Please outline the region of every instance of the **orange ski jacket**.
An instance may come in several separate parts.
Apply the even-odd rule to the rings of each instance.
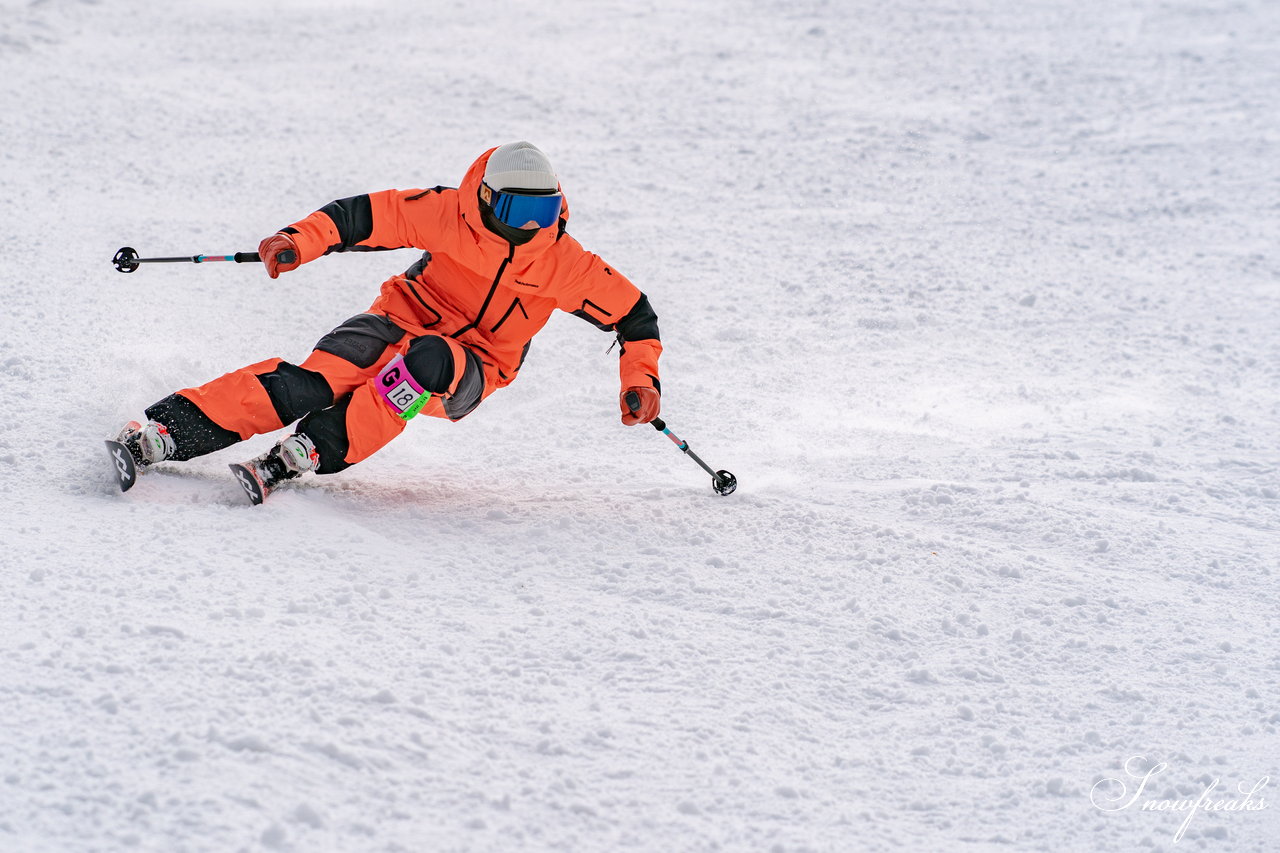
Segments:
[[[422,258],[404,273],[386,280],[369,313],[383,314],[412,335],[441,334],[476,350],[499,388],[513,381],[528,352],[530,341],[557,308],[585,319],[603,330],[615,332],[621,344],[620,373],[622,387],[651,385],[660,390],[658,359],[662,350],[656,316],[644,294],[624,276],[565,232],[569,216],[567,201],[562,207],[558,224],[540,229],[530,241],[517,245],[484,226],[478,194],[491,148],[472,164],[458,188],[387,190],[335,201],[281,231],[293,235],[303,264],[332,252],[385,250],[411,247],[423,250]]]

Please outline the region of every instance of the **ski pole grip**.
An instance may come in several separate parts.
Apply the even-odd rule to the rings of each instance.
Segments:
[[[236,263],[259,262],[263,260],[258,252],[239,252],[234,254],[234,259]],[[296,253],[291,250],[287,250],[280,253],[278,257],[279,264],[293,264],[296,260]]]
[[[629,408],[634,412],[638,412],[641,406],[639,395],[633,391],[628,391],[624,398]],[[657,431],[663,431],[667,428],[661,418],[655,417],[650,423]]]

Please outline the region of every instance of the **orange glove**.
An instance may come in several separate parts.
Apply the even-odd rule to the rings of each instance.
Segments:
[[[290,235],[282,233],[276,233],[262,240],[259,246],[258,253],[270,278],[275,279],[282,273],[295,269],[300,266],[298,246]]]
[[[626,425],[633,425],[652,422],[660,414],[660,394],[657,389],[651,386],[634,386],[623,389],[620,395],[620,405],[622,412],[621,422]]]

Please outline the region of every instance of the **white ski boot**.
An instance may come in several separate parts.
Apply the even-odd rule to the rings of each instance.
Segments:
[[[115,472],[121,491],[126,491],[132,487],[139,471],[173,456],[175,452],[175,444],[166,427],[154,421],[143,424],[137,421],[130,421],[122,429],[116,438],[105,442],[115,467]]]
[[[254,505],[261,504],[269,493],[284,481],[299,478],[302,474],[317,470],[319,463],[319,454],[310,438],[301,434],[293,434],[279,442],[267,452],[242,464],[230,464],[230,468]]]

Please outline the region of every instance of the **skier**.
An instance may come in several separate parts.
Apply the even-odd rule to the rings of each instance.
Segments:
[[[616,335],[620,345],[621,419],[627,425],[652,422],[660,413],[658,320],[646,296],[625,277],[566,233],[569,212],[547,155],[529,142],[514,142],[487,151],[472,164],[458,188],[389,190],[337,200],[261,241],[258,251],[271,279],[331,252],[387,250],[410,247],[423,250],[422,257],[403,274],[388,279],[370,308],[324,335],[301,365],[270,358],[165,397],[145,410],[146,422],[130,421],[117,436],[139,470],[164,460],[188,460],[297,422],[295,430],[264,454],[233,468],[254,504],[278,484],[310,472],[333,474],[367,458],[405,430],[407,420],[420,413],[456,421],[471,413],[490,393],[514,381],[535,336],[557,307]]]

